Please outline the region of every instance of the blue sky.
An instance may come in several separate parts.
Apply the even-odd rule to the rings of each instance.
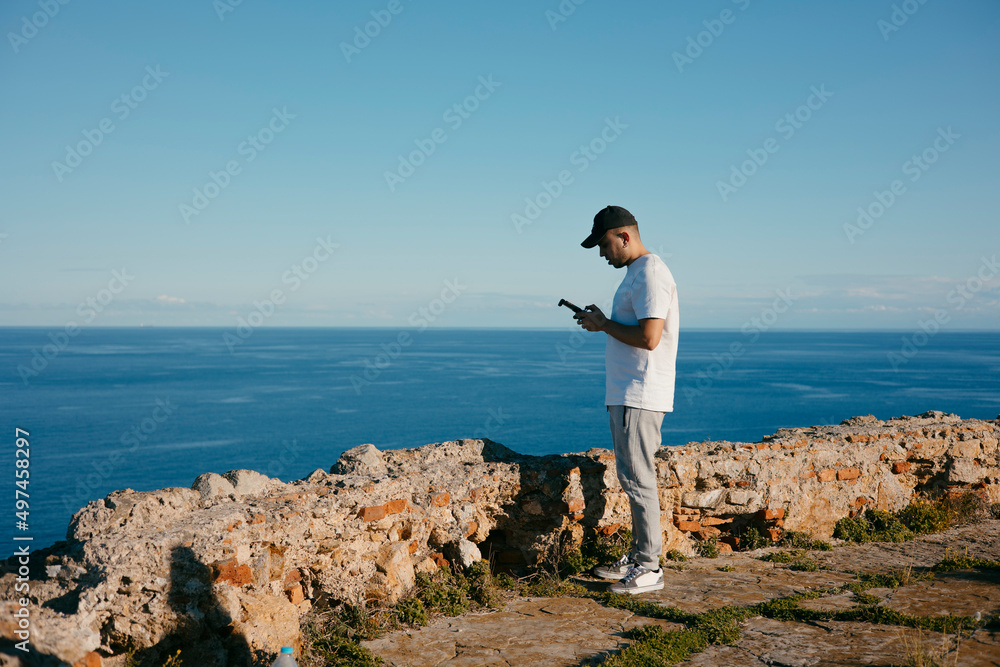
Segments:
[[[679,285],[682,327],[741,327],[787,297],[774,328],[910,329],[944,311],[949,328],[1000,328],[998,156],[1000,152],[1000,4],[984,0],[924,1],[610,3],[606,0],[489,3],[373,2],[178,1],[178,3],[14,1],[0,7],[3,157],[0,161],[0,325],[84,326],[193,325],[232,326],[258,309],[266,326],[408,326],[423,310],[432,326],[566,327],[570,314],[555,302],[606,303],[622,275],[579,246],[596,211],[613,202],[635,213],[646,246],[663,256]],[[859,207],[877,214],[857,224]]]

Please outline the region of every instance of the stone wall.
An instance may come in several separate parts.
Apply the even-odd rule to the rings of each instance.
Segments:
[[[191,487],[140,493],[125,489],[88,504],[72,518],[67,541],[31,556],[32,641],[35,652],[59,658],[47,664],[120,665],[128,648],[183,649],[203,665],[244,665],[285,645],[300,645],[299,619],[314,605],[347,600],[391,604],[413,586],[416,572],[432,572],[447,560],[466,563],[487,556],[499,567],[517,570],[543,561],[557,544],[578,543],[589,529],[609,534],[629,524],[628,502],[617,482],[613,454],[605,449],[548,457],[522,456],[490,440],[461,440],[381,453],[369,444],[347,451],[328,473],[320,468],[306,478],[287,484],[247,470],[201,475]],[[787,529],[829,538],[836,521],[871,506],[886,510],[901,510],[917,492],[972,490],[1000,503],[1000,424],[933,412],[879,422],[873,417],[856,417],[838,425],[782,430],[758,443],[701,442],[657,453],[665,549],[692,550],[697,541],[718,536],[722,545],[736,545],[735,532],[746,523],[757,522],[776,538]],[[16,642],[12,612],[16,607],[16,562],[9,561],[0,584],[0,637]]]

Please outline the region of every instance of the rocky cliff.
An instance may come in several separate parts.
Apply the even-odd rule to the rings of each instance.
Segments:
[[[65,542],[31,555],[26,578],[16,558],[9,560],[0,583],[0,654],[25,657],[16,647],[21,597],[28,597],[32,664],[121,665],[128,650],[155,647],[167,653],[182,647],[203,665],[242,665],[300,641],[299,620],[314,604],[340,600],[394,602],[414,584],[415,572],[436,570],[446,559],[464,563],[488,556],[496,566],[515,570],[540,563],[559,545],[579,543],[587,531],[611,533],[629,524],[628,502],[617,482],[613,454],[605,449],[547,457],[524,456],[490,440],[459,440],[382,453],[369,444],[347,451],[328,473],[322,469],[289,484],[246,470],[200,475],[190,488],[171,488],[150,492],[118,491],[83,508],[73,518]],[[871,507],[892,511],[905,507],[918,492],[972,490],[1000,503],[1000,421],[967,420],[938,412],[880,421],[870,416],[852,418],[839,425],[783,429],[757,443],[701,442],[657,453],[665,549],[691,551],[698,540],[717,539],[724,548],[737,546],[741,528],[753,524],[775,539],[786,529],[829,538],[837,520]],[[27,578],[30,593],[14,587]]]

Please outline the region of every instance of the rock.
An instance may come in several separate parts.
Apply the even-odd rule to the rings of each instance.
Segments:
[[[385,586],[388,590],[387,601],[392,605],[415,584],[415,574],[407,545],[402,543],[384,545],[376,560],[376,567],[386,575]]]
[[[729,492],[727,502],[734,505],[747,505],[757,498],[758,494],[756,492],[744,490],[734,490]]]
[[[478,547],[473,543],[465,539],[461,539],[448,543],[444,549],[444,554],[447,559],[463,570],[469,567],[476,562],[482,560],[482,555]]]
[[[331,469],[330,474],[368,476],[375,476],[385,474],[388,469],[380,451],[373,444],[364,444],[345,451]]]
[[[968,484],[973,484],[979,481],[983,476],[984,472],[974,459],[961,457],[950,460],[948,467],[948,479],[949,483]]]
[[[850,426],[859,426],[869,424],[875,424],[880,421],[873,415],[869,414],[868,415],[856,416],[848,419],[841,422],[841,425]]]
[[[714,509],[720,506],[729,492],[727,489],[719,488],[711,491],[696,493],[687,493],[683,495],[682,502],[683,506],[694,508],[709,509]]]
[[[201,475],[196,478],[191,488],[199,493],[203,501],[209,501],[228,498],[235,499],[238,495],[234,486],[229,480],[216,473],[209,472]]]
[[[237,495],[243,497],[252,497],[261,495],[271,490],[274,480],[256,471],[241,469],[224,473],[223,477],[230,482],[233,486]]]
[[[437,548],[441,548],[452,539],[451,535],[446,530],[441,527],[435,527],[431,532],[428,539],[428,545]]]
[[[415,572],[432,572],[449,560],[464,568],[487,556],[501,567],[518,572],[547,560],[555,547],[574,547],[595,531],[608,536],[631,526],[630,505],[617,480],[613,453],[605,449],[546,457],[522,456],[490,440],[461,440],[382,452],[367,444],[344,453],[331,475],[319,470],[288,485],[247,469],[199,476],[192,487],[140,492],[126,489],[89,503],[72,517],[66,541],[32,554],[33,635],[46,641],[46,653],[70,664],[98,648],[110,657],[120,647],[186,646],[185,663],[207,665],[229,650],[239,627],[245,650],[262,651],[297,642],[297,622],[316,599],[395,601],[413,585]],[[696,535],[719,532],[719,542],[737,547],[740,531],[751,523],[764,531],[793,530],[829,538],[837,521],[865,507],[897,511],[921,493],[975,491],[991,502],[1000,502],[1000,423],[960,419],[942,412],[883,421],[861,417],[841,424],[782,430],[758,443],[705,442],[658,450],[656,457],[664,549],[693,553]],[[0,579],[0,600],[16,600],[17,563],[8,559]],[[0,639],[13,637],[6,613],[0,620]],[[178,628],[188,628],[194,635],[181,637]]]

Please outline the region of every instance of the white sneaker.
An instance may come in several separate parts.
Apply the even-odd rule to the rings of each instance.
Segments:
[[[662,568],[652,571],[641,565],[634,565],[620,581],[610,585],[609,590],[615,593],[637,594],[655,590],[660,590],[664,588]]]
[[[619,580],[626,576],[631,569],[636,565],[631,559],[631,555],[627,553],[610,566],[598,566],[593,569],[594,575],[600,578]]]

